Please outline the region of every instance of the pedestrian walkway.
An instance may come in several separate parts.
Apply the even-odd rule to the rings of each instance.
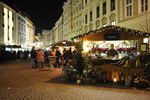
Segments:
[[[18,61],[16,62],[12,62],[5,64],[1,64],[0,67],[0,100],[149,100],[150,96],[150,95],[149,91],[138,90],[134,89],[121,89],[107,88],[92,86],[89,85],[85,86],[78,85],[66,84],[61,83],[61,78],[62,72],[61,68],[57,68],[52,72],[47,69],[49,68],[32,69],[30,65],[30,62],[22,61]]]

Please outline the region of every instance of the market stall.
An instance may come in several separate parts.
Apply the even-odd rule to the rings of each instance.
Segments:
[[[71,49],[72,53],[77,45],[77,43],[72,41],[64,40],[59,42],[58,41],[55,45],[54,43],[55,51],[54,49],[55,53],[57,48],[60,52],[61,54],[61,58],[62,72],[62,77],[65,77],[66,73],[66,69],[67,67],[63,65],[65,65],[67,61],[70,62],[68,61],[70,60],[65,60],[64,54],[63,56],[64,52],[64,49],[67,53],[71,47]]]
[[[95,74],[95,75],[98,80],[107,81],[120,82],[121,80],[125,81],[125,80],[129,79],[129,76],[134,76],[135,74],[138,76],[142,76],[144,69],[145,63],[144,65],[141,61],[140,63],[140,55],[142,55],[148,53],[149,49],[148,48],[149,40],[148,42],[149,34],[149,33],[142,32],[137,30],[130,29],[117,26],[114,26],[110,25],[93,31],[87,32],[89,33],[82,34],[71,39],[82,42],[83,48],[83,53],[85,56],[85,58],[88,58],[90,63],[89,64],[90,68],[92,65],[92,70]],[[108,52],[110,49],[111,44],[113,44],[115,50],[116,50],[118,54],[113,56],[108,56]],[[146,39],[146,43],[145,41]]]
[[[61,53],[63,53],[63,49],[66,48],[67,49],[72,48],[73,51],[74,49],[77,44],[77,43],[71,41],[65,40],[58,42],[55,44],[54,43],[55,47],[55,48],[59,48]]]

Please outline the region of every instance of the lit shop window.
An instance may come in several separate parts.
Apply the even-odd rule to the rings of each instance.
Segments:
[[[132,16],[132,0],[126,0],[126,4],[127,16]]]
[[[117,22],[113,21],[112,20],[111,25],[115,25],[116,23]]]

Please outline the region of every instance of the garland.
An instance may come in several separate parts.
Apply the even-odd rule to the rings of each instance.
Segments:
[[[150,36],[150,34],[149,33],[136,30],[122,27],[119,26],[109,25],[110,26],[102,27],[93,31],[90,31],[86,33],[78,35],[70,39],[72,40],[82,38],[88,35],[93,34],[97,34],[95,33],[100,32],[112,29],[118,31],[122,32],[120,31],[125,32],[129,33],[127,34],[139,35],[146,36],[146,37]]]

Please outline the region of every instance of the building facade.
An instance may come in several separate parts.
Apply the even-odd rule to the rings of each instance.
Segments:
[[[58,39],[56,40],[61,41],[64,39],[63,33],[64,34],[63,30],[64,32],[63,27],[63,17],[62,15],[56,23],[57,29],[57,34],[56,32],[57,36]]]
[[[0,44],[12,45],[16,43],[16,30],[17,32],[16,25],[16,20],[17,22],[16,17],[16,11],[15,11],[11,8],[5,4],[1,2],[0,3]]]
[[[63,7],[63,13],[60,18],[56,23],[61,23],[61,27],[63,27],[63,32],[59,25],[56,25],[58,31],[56,31],[58,35],[58,39],[59,41],[63,39],[63,40],[70,40],[70,38],[74,37],[74,36],[92,31],[108,25],[112,25],[121,26],[127,28],[129,28],[146,32],[150,32],[150,24],[149,26],[150,20],[150,1],[148,0],[67,0],[67,1]],[[62,20],[63,22],[63,23],[61,22]],[[62,19],[61,21],[59,20]]]
[[[42,30],[42,35],[41,39],[42,37],[41,42],[42,42],[44,47],[48,47],[50,44],[50,30]]]
[[[56,31],[55,27],[53,27],[50,31],[50,39],[49,37],[50,41],[50,46],[51,46],[56,43],[56,33],[55,35]]]
[[[18,35],[17,33],[18,39],[18,44],[25,46],[26,40],[26,32],[27,34],[26,29],[26,21],[25,17],[20,14],[18,14],[17,18],[18,16]]]
[[[31,20],[28,18],[21,12],[17,10],[15,10],[10,7],[4,3],[2,2],[0,2],[0,44],[7,45],[21,45],[22,48],[26,48],[30,47],[27,45],[31,44],[29,45],[33,44],[34,41],[35,27]]]
[[[32,48],[35,38],[34,40],[34,38],[35,34],[34,36],[35,32],[35,27],[32,21],[30,21],[30,19],[26,17],[25,16],[26,22],[26,44],[25,42],[27,48],[28,47]]]
[[[71,8],[70,3],[72,2],[68,1],[67,1],[65,5],[63,7],[63,15],[62,13],[63,19],[63,40],[70,40],[71,36],[71,30],[72,32],[71,27]]]

